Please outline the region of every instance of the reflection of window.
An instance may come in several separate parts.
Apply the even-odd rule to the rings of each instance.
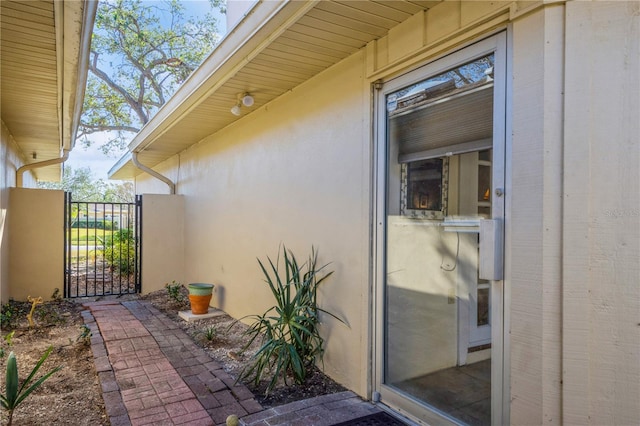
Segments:
[[[478,214],[489,219],[491,216],[491,172],[492,174],[491,165],[491,160],[492,150],[483,150],[478,153],[478,192],[477,196],[478,206]]]
[[[427,160],[414,162],[408,164],[407,179],[407,206],[409,209],[430,210],[441,210],[442,200],[442,159],[431,159]]]
[[[392,146],[397,147],[398,161],[402,163],[441,157],[447,155],[490,148],[493,128],[493,55],[489,55],[447,72],[387,95],[387,111],[389,119],[389,139]]]
[[[477,326],[490,325],[489,317],[490,319],[489,310],[490,305],[489,300],[490,292],[489,283],[479,282],[477,292]]]
[[[446,205],[446,190],[445,186],[447,174],[448,160],[440,158],[410,162],[403,165],[402,170],[402,205],[401,207],[403,214],[408,215],[426,217],[441,217],[444,213]]]

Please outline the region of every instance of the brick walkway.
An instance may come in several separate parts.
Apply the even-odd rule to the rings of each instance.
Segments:
[[[84,320],[92,332],[92,348],[107,413],[113,426],[128,425],[224,425],[228,415],[234,414],[241,418],[241,424],[268,426],[284,425],[299,426],[309,425],[328,426],[380,411],[380,409],[349,392],[326,395],[264,410],[245,385],[234,385],[234,379],[228,374],[186,335],[175,323],[149,304],[142,301],[85,302]]]

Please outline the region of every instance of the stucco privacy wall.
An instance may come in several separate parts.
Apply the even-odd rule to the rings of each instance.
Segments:
[[[11,249],[9,256],[10,269],[9,274],[10,285],[9,296],[17,300],[26,300],[29,295],[33,297],[41,297],[45,300],[49,300],[57,287],[62,293],[64,280],[63,268],[64,262],[64,191],[21,188],[11,188],[9,197],[11,205],[9,220],[10,237],[8,242]]]
[[[184,197],[179,195],[168,195],[146,194],[142,196],[142,292],[147,293],[162,289],[165,283],[173,281],[184,282]]]
[[[9,218],[9,205],[10,199],[8,189],[15,186],[15,171],[24,164],[17,146],[4,122],[0,122],[0,203],[0,300],[5,303],[9,297],[9,238],[10,232],[8,224]],[[30,187],[36,185],[33,176],[30,172],[24,174],[24,185]]]
[[[262,312],[271,302],[272,297],[263,279],[256,259],[277,258],[280,243],[286,244],[303,261],[313,245],[318,248],[320,264],[331,262],[329,269],[335,272],[321,291],[320,305],[347,321],[348,327],[325,317],[324,330],[328,351],[324,358],[327,372],[344,384],[362,394],[366,393],[366,353],[368,329],[367,312],[369,229],[369,127],[367,114],[369,94],[363,82],[363,53],[358,53],[232,126],[208,138],[180,155],[179,172],[176,161],[170,160],[161,171],[169,177],[177,177],[179,193],[185,196],[185,281],[213,282],[218,286],[215,304],[235,317]],[[161,184],[147,180],[138,183],[138,192],[167,191]]]

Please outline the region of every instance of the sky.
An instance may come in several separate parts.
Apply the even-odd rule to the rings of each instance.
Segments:
[[[68,166],[74,169],[78,169],[82,167],[87,167],[91,169],[93,176],[97,179],[102,179],[106,181],[108,178],[108,172],[110,169],[125,152],[121,152],[107,156],[101,152],[97,143],[86,149],[79,140],[76,145],[69,155],[69,159],[65,162],[65,166]],[[96,134],[93,140],[99,140],[100,138]]]
[[[126,151],[111,154],[108,156],[101,152],[99,146],[102,139],[107,140],[107,136],[94,134],[91,139],[97,142],[90,147],[86,149],[79,140],[69,155],[69,159],[64,164],[74,169],[85,167],[90,168],[95,179],[99,179],[108,180],[108,172],[111,168]],[[186,15],[203,13],[210,10],[209,0],[187,0],[182,2],[186,8]],[[224,15],[218,17],[218,31],[223,35],[226,31],[226,21]]]

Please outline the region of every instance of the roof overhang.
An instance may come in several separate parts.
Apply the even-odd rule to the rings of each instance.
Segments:
[[[73,148],[81,111],[86,79],[91,36],[98,0],[55,1],[3,0],[0,5],[1,25],[0,33],[2,58],[1,65],[1,119],[17,146],[26,165],[43,162],[62,157],[62,153]],[[60,180],[60,163],[33,170],[38,180]]]
[[[135,137],[129,145],[129,151],[110,170],[109,177],[113,179],[132,179],[142,172],[136,168],[131,160],[131,152],[136,152],[140,162],[148,167],[153,167],[231,124],[240,118],[230,113],[231,107],[236,104],[239,93],[250,93],[256,101],[250,109],[243,108],[243,114],[257,109],[361,49],[371,41],[385,36],[389,30],[419,12],[431,8],[443,0],[392,0],[383,2],[338,0],[306,1],[258,1],[226,36],[211,54]]]

